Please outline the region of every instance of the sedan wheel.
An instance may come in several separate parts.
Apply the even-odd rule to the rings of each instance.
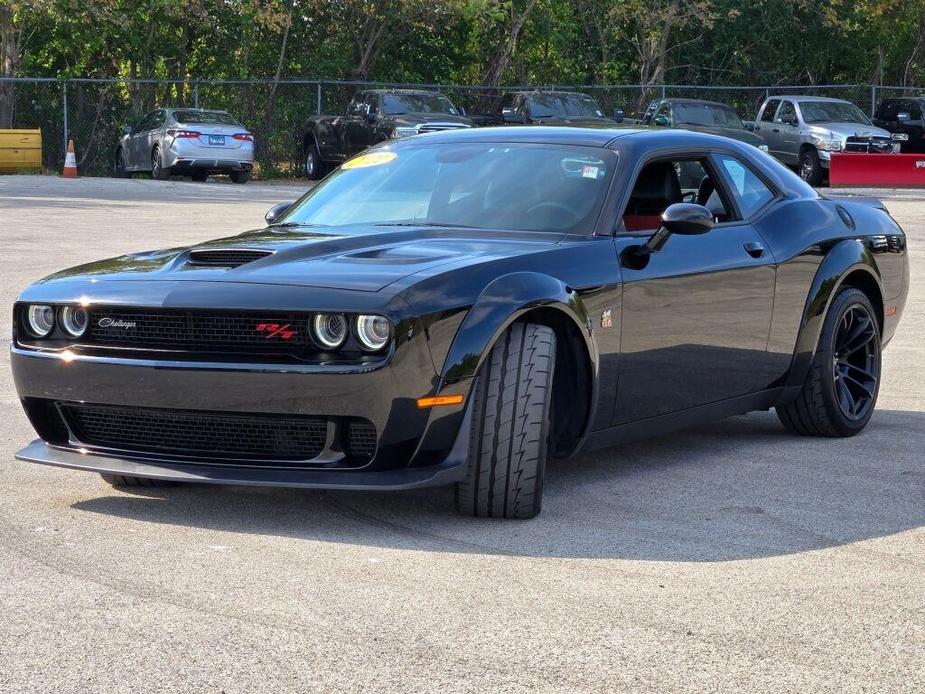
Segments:
[[[841,290],[833,301],[823,325],[814,359],[801,392],[795,400],[776,407],[778,417],[789,431],[803,435],[838,437],[853,436],[864,428],[873,414],[879,389],[881,366],[881,350],[879,326],[875,312],[868,297],[858,289],[849,287]]]
[[[168,180],[171,171],[163,166],[160,150],[156,147],[152,153],[151,166],[152,178],[156,180]]]

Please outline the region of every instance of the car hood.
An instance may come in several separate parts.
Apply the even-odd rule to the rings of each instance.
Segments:
[[[739,128],[715,126],[709,126],[693,124],[684,124],[677,126],[683,129],[731,138],[757,147],[761,145],[765,144],[763,139],[749,131],[743,128]]]
[[[469,118],[462,116],[445,113],[419,113],[413,112],[386,117],[396,126],[412,126],[427,123],[448,123],[472,126],[473,122]]]
[[[480,262],[547,249],[562,238],[563,234],[539,232],[502,232],[449,228],[364,226],[344,228],[271,227],[192,246],[132,254],[79,266],[45,277],[40,283],[72,282],[184,280],[290,285],[375,292],[413,274],[451,263]],[[190,264],[190,255],[205,250],[247,250],[268,251],[270,255],[233,267],[206,267]]]
[[[891,134],[887,131],[872,125],[867,125],[860,123],[828,122],[809,124],[810,129],[814,134],[818,134],[832,138],[837,137],[843,139],[849,137],[878,137],[891,138]]]

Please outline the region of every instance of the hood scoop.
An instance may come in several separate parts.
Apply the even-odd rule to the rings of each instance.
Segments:
[[[272,255],[272,251],[255,249],[204,249],[190,251],[187,260],[188,265],[200,267],[223,267],[234,268],[263,258]]]

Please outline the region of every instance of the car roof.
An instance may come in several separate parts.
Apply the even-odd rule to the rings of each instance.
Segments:
[[[729,108],[733,108],[728,104],[717,101],[692,98],[681,98],[667,97],[667,98],[655,100],[663,103],[666,101],[675,104],[704,104]]]
[[[516,94],[533,95],[547,95],[570,96],[580,96],[587,97],[592,96],[586,93],[574,91],[552,90],[532,89],[530,90],[520,90],[512,92]]]
[[[807,95],[797,95],[775,94],[769,96],[767,100],[774,99],[787,100],[795,102],[804,102],[808,101],[821,102],[846,103],[853,103],[846,99]]]
[[[605,147],[615,138],[644,131],[637,127],[620,127],[615,124],[602,127],[531,126],[507,126],[445,130],[431,133],[422,136],[399,140],[395,144],[412,141],[421,142],[425,137],[427,142],[481,142],[551,144],[568,144],[580,146]]]

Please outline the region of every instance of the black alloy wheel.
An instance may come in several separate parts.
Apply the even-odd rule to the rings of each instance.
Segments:
[[[860,304],[854,304],[842,316],[836,332],[832,365],[836,396],[840,409],[845,416],[853,420],[864,420],[874,404],[880,372],[880,352],[875,319],[870,315],[866,307]]]

